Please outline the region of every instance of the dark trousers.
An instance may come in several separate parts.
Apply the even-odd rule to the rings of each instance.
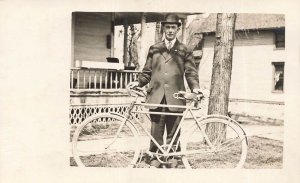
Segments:
[[[163,136],[165,128],[166,127],[167,138],[165,143],[170,144],[172,139],[175,134],[177,128],[182,118],[182,116],[177,116],[154,114],[150,114],[151,122],[151,134],[158,143],[160,145],[164,144],[163,143]],[[151,110],[149,111],[158,112],[169,112],[171,111],[167,108],[157,107],[159,108]],[[152,152],[156,152],[158,148],[157,147],[151,140],[150,145],[150,149],[148,149]],[[173,145],[177,145],[178,139],[180,135],[180,130],[176,137],[174,142]],[[166,100],[164,96],[160,104],[166,104]],[[180,145],[179,143],[176,149],[176,151],[180,151]]]

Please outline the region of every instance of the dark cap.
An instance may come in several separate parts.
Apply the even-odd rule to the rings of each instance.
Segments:
[[[176,24],[179,26],[181,26],[181,21],[180,23],[178,15],[174,14],[170,14],[172,13],[168,14],[165,16],[165,21],[161,21],[162,26],[163,25],[167,23]]]

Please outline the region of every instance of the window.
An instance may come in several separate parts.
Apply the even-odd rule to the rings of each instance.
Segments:
[[[283,92],[284,86],[284,62],[274,62],[272,63],[273,67],[273,92]]]
[[[275,44],[276,48],[285,48],[285,30],[279,30],[275,32]]]

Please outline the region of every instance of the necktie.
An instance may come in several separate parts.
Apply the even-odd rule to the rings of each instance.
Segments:
[[[168,43],[167,49],[170,50],[172,48],[172,44],[173,43],[169,42]]]

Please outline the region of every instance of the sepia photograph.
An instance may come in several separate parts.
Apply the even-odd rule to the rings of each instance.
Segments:
[[[162,0],[88,0],[38,1],[0,0],[0,183],[49,183],[111,183],[137,182],[148,183],[160,182],[247,183],[277,183],[300,182],[300,156],[300,125],[298,117],[300,106],[300,44],[299,3],[293,1],[271,0],[231,0],[227,1],[213,0],[166,1]]]
[[[198,169],[209,168],[281,169],[283,164],[284,126],[284,80],[284,68],[286,60],[285,41],[285,14],[228,13],[162,12],[86,12],[74,11],[72,15],[72,56],[70,74],[70,141],[71,147],[70,166],[98,167],[151,168],[189,168]]]

